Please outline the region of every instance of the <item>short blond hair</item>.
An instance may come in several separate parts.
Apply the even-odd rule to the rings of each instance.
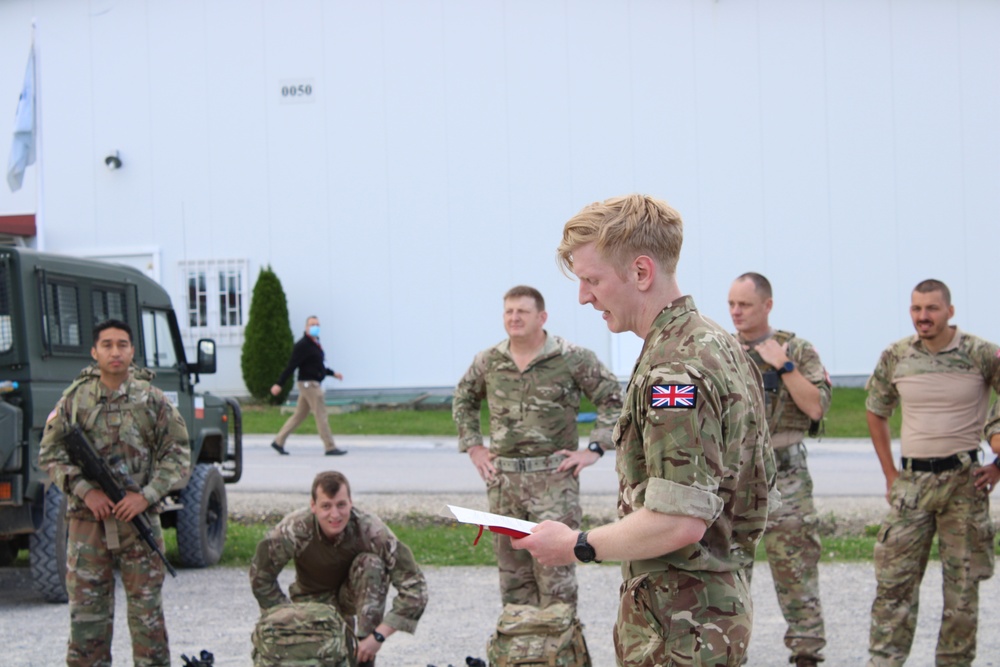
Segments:
[[[681,215],[665,202],[647,195],[631,194],[593,203],[583,209],[565,224],[562,239],[557,251],[559,265],[565,271],[573,271],[573,250],[593,242],[597,251],[614,266],[620,275],[637,256],[648,255],[668,274],[675,274],[683,239],[683,225]]]

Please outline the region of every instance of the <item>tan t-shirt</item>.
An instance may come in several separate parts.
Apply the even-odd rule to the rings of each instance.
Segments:
[[[867,409],[878,416],[889,417],[901,402],[902,408],[901,448],[903,457],[920,458],[938,458],[978,448],[983,438],[991,387],[1000,389],[1000,348],[995,344],[962,332],[956,327],[953,339],[945,348],[936,353],[930,353],[916,335],[897,342],[884,351],[868,384]],[[1000,430],[1000,420],[995,417],[986,426],[987,437]]]

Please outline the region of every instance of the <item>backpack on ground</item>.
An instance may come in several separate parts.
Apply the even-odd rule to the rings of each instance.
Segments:
[[[252,657],[254,667],[356,667],[356,640],[336,608],[330,605],[313,602],[280,604],[264,611],[251,636],[253,648]]]
[[[583,633],[583,626],[576,617],[574,607],[566,603],[554,603],[543,608],[526,605],[506,604],[498,620],[496,631],[487,644],[487,656],[490,667],[592,667]]]

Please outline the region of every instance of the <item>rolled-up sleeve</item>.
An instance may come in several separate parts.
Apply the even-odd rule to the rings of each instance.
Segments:
[[[722,420],[720,405],[710,384],[687,368],[661,368],[653,371],[645,380],[643,432],[648,480],[643,506],[657,512],[690,516],[712,523],[720,516],[725,502],[719,495],[721,468]]]
[[[867,395],[866,402],[866,409],[876,415],[882,417],[887,418],[891,416],[898,404],[899,396],[892,379],[895,358],[891,350],[887,349],[883,352],[875,369],[866,384]]]

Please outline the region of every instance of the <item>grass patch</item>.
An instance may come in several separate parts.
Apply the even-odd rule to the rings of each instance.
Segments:
[[[464,524],[438,522],[436,518],[416,517],[405,522],[389,524],[394,533],[411,548],[418,563],[425,566],[496,566],[492,545],[492,534],[485,531],[477,546],[472,546],[478,529]],[[228,525],[227,541],[219,566],[248,568],[259,542],[273,525],[260,523],[242,524],[231,521]],[[823,536],[821,562],[866,562],[872,560],[878,526],[865,526],[864,534],[855,536]],[[172,563],[180,562],[176,545],[176,530],[165,530],[166,554]],[[28,551],[22,550],[13,564],[16,567],[28,567]],[[930,556],[931,561],[939,561],[938,542],[935,537]],[[764,547],[760,544],[755,557],[759,563],[767,560]],[[1000,541],[995,546],[995,552],[1000,557]]]
[[[422,436],[457,436],[457,431],[449,409],[433,410],[387,410],[363,409],[355,412],[328,415],[331,431],[336,435],[399,435]],[[276,434],[291,415],[281,414],[279,406],[248,404],[242,406],[244,433],[263,434]],[[294,433],[312,435],[317,433],[315,419],[307,418]],[[488,412],[484,405],[481,414],[481,428],[484,435],[489,433]],[[588,435],[593,429],[593,423],[578,424],[580,436]],[[581,412],[592,412],[597,411],[591,402],[585,399],[581,404]]]
[[[831,406],[825,420],[825,436],[833,438],[869,438],[865,405],[867,393],[863,388],[833,388]],[[889,421],[892,438],[898,438],[901,420],[901,410],[897,409]]]
[[[492,545],[492,534],[485,531],[477,546],[472,546],[478,529],[464,524],[438,522],[436,518],[416,517],[411,521],[389,524],[394,533],[411,548],[418,563],[427,566],[496,566]],[[866,527],[864,535],[850,536],[822,537],[822,562],[866,562],[872,560],[878,526]],[[258,523],[243,525],[230,522],[226,545],[220,565],[248,568],[257,544],[272,526]],[[167,553],[172,562],[177,562],[175,531],[170,530],[166,532]],[[930,556],[931,561],[939,560],[938,543],[935,537]],[[767,561],[765,549],[760,544],[756,556],[757,561]],[[996,543],[995,550],[1000,557],[1000,543]]]
[[[392,525],[390,526],[399,539],[410,547],[417,562],[422,565],[435,566],[496,566],[496,561],[493,550],[493,534],[485,530],[477,545],[473,545],[477,532],[477,528],[467,524],[450,524],[446,525],[422,526]]]
[[[492,548],[492,534],[485,531],[478,545],[472,546],[478,530],[468,525],[429,523],[423,519],[407,524],[388,524],[394,533],[411,548],[418,563],[429,566],[496,565]],[[229,522],[226,543],[219,565],[233,567],[249,567],[258,543],[273,526],[261,523],[241,524]],[[167,530],[164,537],[168,559],[173,563],[180,562],[176,544],[176,530]],[[26,564],[27,552],[23,552]]]
[[[377,435],[456,436],[457,432],[449,410],[395,410],[363,409],[355,412],[328,415],[332,433],[346,435]],[[825,436],[833,438],[868,438],[865,404],[866,392],[861,388],[834,388],[830,410],[825,419]],[[243,406],[243,427],[245,433],[276,434],[290,415],[281,413],[278,406],[247,404]],[[317,433],[315,421],[309,417],[295,432],[310,435]],[[898,409],[890,420],[890,428],[893,438],[899,437],[901,415]],[[481,427],[484,434],[489,434],[488,412],[484,406],[481,416]],[[578,424],[581,437],[587,435],[593,430],[593,423]],[[583,399],[580,412],[595,412],[595,408],[589,400]]]

